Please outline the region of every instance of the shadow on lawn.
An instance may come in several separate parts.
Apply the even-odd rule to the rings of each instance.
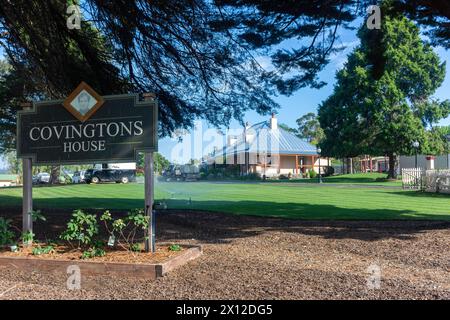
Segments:
[[[449,208],[450,206],[450,194],[440,193],[429,192],[419,191],[407,191],[401,190],[403,191],[393,191],[388,193],[391,194],[406,196],[417,198],[439,198],[448,199],[449,201]],[[372,191],[374,192],[381,193],[380,191]],[[450,207],[449,209],[449,216],[450,214]]]
[[[197,240],[203,243],[230,243],[233,239],[251,237],[270,232],[279,232],[296,233],[311,236],[317,236],[327,239],[350,239],[366,241],[376,241],[384,239],[412,240],[419,234],[431,230],[450,229],[450,221],[399,220],[387,221],[323,220],[299,220],[245,216],[223,214],[210,212],[178,211],[174,210],[158,216],[158,221],[162,222],[161,228],[166,227],[173,232],[165,233],[163,229],[157,235],[159,240],[169,240],[177,237]],[[178,235],[175,230],[179,231]]]
[[[347,177],[343,176],[322,177],[322,181],[326,183],[354,184],[378,184],[382,185],[389,181],[379,177],[361,176],[356,177],[351,175]],[[318,181],[318,177],[309,179],[307,178],[303,179],[281,180],[270,180],[266,182],[281,183],[285,182],[300,183],[307,183],[316,184]],[[401,186],[401,181],[399,180],[397,181],[392,181],[389,183],[393,184],[397,183]]]
[[[275,231],[295,233],[332,239],[354,239],[366,241],[373,241],[392,238],[409,240],[419,234],[428,230],[450,229],[450,216],[445,214],[427,215],[408,210],[367,209],[363,208],[348,209],[329,205],[324,205],[264,202],[250,201],[227,202],[221,201],[193,201],[189,206],[187,200],[169,200],[169,208],[185,207],[181,209],[175,209],[159,211],[157,215],[157,241],[164,241],[176,239],[183,240],[195,239],[203,243],[228,243],[237,238],[244,238]],[[35,203],[35,207],[41,209],[49,217],[46,236],[62,232],[72,211],[68,208],[60,209],[54,208],[60,203],[65,202],[66,206],[70,204],[67,199],[52,199],[53,208],[44,208]],[[122,208],[126,205],[130,208],[142,206],[142,200],[114,198],[115,208],[112,208],[111,199],[90,199],[77,198],[79,204],[89,204],[92,209],[87,210],[100,214],[103,209],[109,209],[117,214],[126,212]],[[16,223],[20,226],[20,208],[7,209],[3,207],[0,211],[0,216],[8,215],[15,218]],[[43,224],[37,224],[35,233],[43,235]],[[239,214],[223,213],[216,212],[231,210],[239,207]],[[251,216],[258,214],[258,207],[267,212],[264,216]],[[117,208],[117,203],[121,203],[121,208]],[[280,219],[288,217],[298,219]],[[412,217],[416,218],[411,220],[404,220]],[[391,219],[385,222],[381,219]]]

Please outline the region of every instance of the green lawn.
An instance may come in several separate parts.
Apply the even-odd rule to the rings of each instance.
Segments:
[[[367,187],[363,186],[355,187],[344,184],[337,186],[316,185],[312,184],[235,183],[195,182],[191,183],[171,182],[173,183],[157,183],[155,191],[157,199],[166,201],[169,208],[198,209],[243,214],[308,219],[439,219],[450,220],[450,196],[408,191],[404,191],[398,188]],[[33,189],[35,208],[68,208],[129,209],[143,206],[144,185],[140,184],[102,184],[100,185],[74,185],[58,187],[42,187]],[[0,189],[0,207],[17,207],[21,205],[21,189],[16,188]]]
[[[321,178],[324,183],[331,183],[335,184],[337,183],[354,184],[358,185],[362,184],[382,186],[401,186],[402,184],[401,180],[391,181],[384,180],[388,174],[382,173],[360,173],[356,174],[339,175]],[[316,177],[312,179],[292,179],[288,182],[301,183],[317,183],[318,178]],[[288,180],[274,180],[270,182],[285,182]]]

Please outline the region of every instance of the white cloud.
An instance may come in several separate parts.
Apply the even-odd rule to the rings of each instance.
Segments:
[[[345,63],[346,63],[348,54],[350,54],[353,49],[359,44],[359,40],[353,40],[355,41],[344,42],[338,46],[336,47],[339,48],[344,48],[343,50],[332,54],[330,57],[330,63],[334,65],[336,69],[340,69],[343,68]]]
[[[271,61],[271,58],[268,56],[259,56],[255,58],[255,59],[262,68],[267,71],[272,71],[275,69]]]

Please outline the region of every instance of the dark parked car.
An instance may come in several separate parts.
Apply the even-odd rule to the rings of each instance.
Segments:
[[[50,174],[45,172],[42,172],[32,177],[32,183],[35,184],[48,184],[50,181]]]
[[[113,182],[120,183],[136,182],[136,170],[112,169],[88,169],[85,173],[84,178],[85,182],[88,183]]]

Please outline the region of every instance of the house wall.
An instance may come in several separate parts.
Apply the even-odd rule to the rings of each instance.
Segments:
[[[266,175],[266,177],[276,177],[282,174],[287,175],[290,173],[295,176],[296,172],[296,159],[295,155],[273,155],[270,157],[264,158],[264,156],[258,156],[252,153],[249,153],[249,161],[250,163],[249,172],[253,173],[255,172],[261,175]],[[301,159],[303,159],[304,171],[311,170],[313,163],[312,156],[308,156],[298,155],[298,174],[301,174],[301,166],[302,162]],[[245,160],[244,155],[240,158],[241,154],[239,154],[236,159],[234,155],[228,155],[226,161],[227,164],[234,164],[237,159],[237,164],[245,165]],[[325,158],[321,158],[320,163],[321,167],[321,171],[323,174],[324,167],[328,165],[328,160]],[[314,157],[314,170],[319,173],[319,162],[318,158]],[[266,161],[267,165],[265,166],[262,164]],[[214,163],[212,160],[210,164]]]
[[[295,174],[295,170],[296,166],[295,156],[281,156],[280,159],[280,174],[287,174],[292,173],[290,174]]]
[[[331,165],[331,161],[328,160],[330,159],[324,158],[320,158],[320,171],[323,175],[326,166],[330,166]],[[314,165],[314,171],[317,173],[319,173],[319,158],[316,158]]]
[[[12,186],[12,181],[0,181],[0,187],[8,187]]]
[[[266,167],[264,172],[264,167],[259,165],[256,166],[256,170],[259,174],[264,175],[264,174],[268,177],[272,177],[282,175],[280,174],[286,175],[290,173],[294,175],[296,174],[296,159],[295,155],[280,155],[279,166],[275,165]],[[298,173],[301,174],[301,157],[303,158],[303,163],[305,171],[311,169],[313,164],[312,160],[312,156],[302,156],[298,156]],[[324,167],[328,165],[328,160],[322,157],[320,161],[321,169],[322,174],[324,169]],[[319,159],[315,158],[314,166],[314,170],[319,173]]]

